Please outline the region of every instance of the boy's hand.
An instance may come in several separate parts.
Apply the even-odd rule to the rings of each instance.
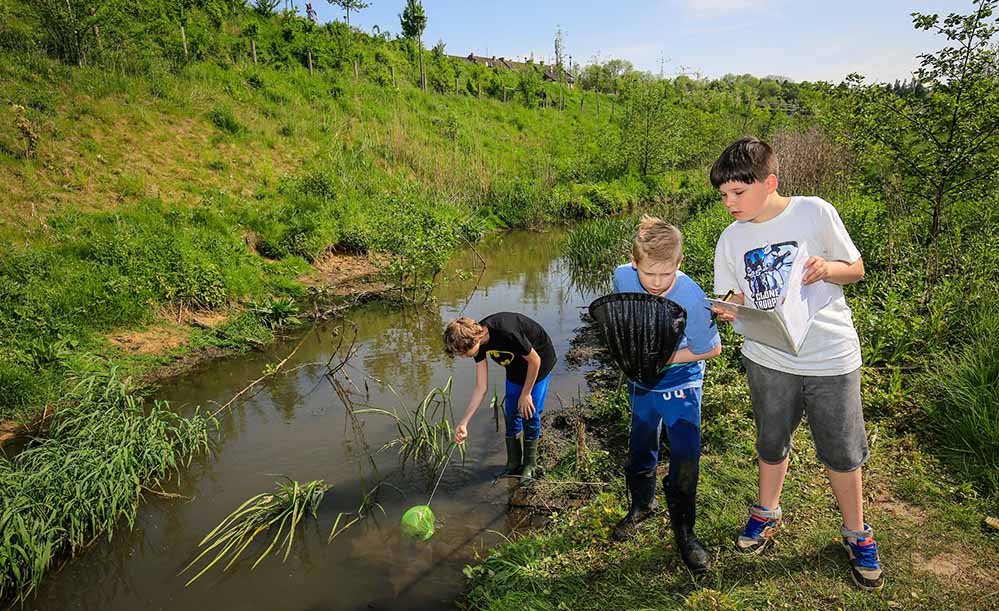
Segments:
[[[736,320],[736,315],[732,310],[724,308],[724,307],[716,304],[712,304],[711,311],[716,315],[717,319],[729,322]]]
[[[468,437],[467,428],[466,424],[459,424],[456,428],[454,436],[454,441],[459,444],[463,443]]]
[[[533,398],[529,395],[521,395],[518,402],[518,407],[522,418],[527,419],[532,418],[536,411],[533,402]]]
[[[803,284],[808,285],[818,281],[825,280],[829,277],[830,273],[829,266],[829,262],[823,258],[818,256],[811,256],[805,264],[803,276]]]

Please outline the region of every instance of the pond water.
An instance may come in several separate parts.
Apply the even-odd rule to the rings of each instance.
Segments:
[[[168,499],[147,495],[131,533],[123,528],[110,542],[103,540],[47,579],[23,608],[53,610],[272,610],[450,609],[466,585],[461,568],[523,524],[524,515],[508,508],[510,492],[505,482],[492,486],[492,476],[504,460],[503,440],[486,400],[472,421],[465,462],[455,459],[445,471],[432,503],[438,530],[431,540],[421,544],[402,537],[397,526],[406,507],[425,503],[435,476],[410,467],[401,471],[397,449],[378,450],[396,434],[395,424],[384,416],[365,414],[355,427],[319,366],[298,366],[329,361],[337,344],[333,334],[339,323],[332,321],[313,328],[286,369],[221,418],[222,433],[213,453],[184,469],[178,491],[187,499]],[[390,383],[397,394],[369,379],[367,404],[413,409],[431,389],[454,377],[452,399],[456,418],[461,415],[475,382],[471,359],[448,360],[442,353],[440,336],[445,322],[463,314],[477,319],[498,311],[519,311],[539,321],[551,335],[559,356],[545,412],[559,409],[558,395],[567,401],[585,387],[582,370],[567,369],[564,358],[581,312],[595,295],[574,285],[558,250],[559,233],[513,232],[488,238],[476,246],[487,264],[484,271],[471,251],[460,252],[444,272],[433,306],[420,308],[374,303],[353,309],[345,317],[357,326],[357,352],[348,373],[361,390],[366,376]],[[308,518],[286,563],[275,553],[251,571],[250,566],[262,548],[254,545],[235,568],[223,573],[219,564],[186,589],[187,575],[177,575],[198,553],[198,541],[250,496],[271,491],[282,474],[302,482],[321,478],[334,485],[320,507],[318,520]],[[179,409],[222,404],[260,375],[264,367],[285,357],[301,339],[301,334],[259,352],[207,364],[156,393]],[[357,510],[363,491],[382,478],[398,488],[382,487],[378,499],[383,508],[327,544],[328,532],[337,513]],[[490,364],[490,387],[503,397],[503,372]]]

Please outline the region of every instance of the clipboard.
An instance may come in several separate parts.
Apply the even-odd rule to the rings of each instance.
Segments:
[[[736,332],[757,342],[794,355],[798,354],[815,314],[837,297],[836,285],[823,281],[807,285],[803,284],[804,267],[809,257],[806,245],[801,242],[775,308],[771,310],[762,310],[717,299],[707,298],[709,304],[718,305],[736,316],[732,326]]]

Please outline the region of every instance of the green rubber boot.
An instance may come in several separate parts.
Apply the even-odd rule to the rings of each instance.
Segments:
[[[507,460],[503,470],[498,473],[494,479],[498,480],[501,478],[513,475],[519,475],[521,472],[521,466],[523,455],[523,450],[520,436],[505,437]]]
[[[537,474],[538,468],[537,462],[538,458],[538,446],[540,439],[528,440],[524,439],[524,443],[523,468],[521,474],[521,485],[530,485],[534,480]]]

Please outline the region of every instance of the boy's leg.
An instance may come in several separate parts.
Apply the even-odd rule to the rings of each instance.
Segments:
[[[537,473],[538,446],[541,433],[541,416],[544,406],[551,376],[550,374],[542,380],[537,381],[532,389],[531,395],[535,409],[534,415],[530,418],[524,420],[524,452],[522,466],[522,483],[527,484],[533,480]]]
[[[696,495],[699,476],[699,461],[701,453],[700,414],[702,388],[672,390],[663,394],[663,399],[659,405],[667,431],[670,448],[669,472],[663,484],[672,527],[678,550],[685,565],[693,572],[702,572],[707,569],[710,556],[693,533],[696,517]]]
[[[787,468],[793,433],[800,424],[804,408],[803,387],[803,377],[767,368],[743,357],[750,389],[757,438],[756,445],[760,476],[759,503],[750,509],[750,515],[743,532],[737,540],[737,550],[744,552],[758,553],[765,547],[771,535],[775,532],[781,518],[780,497]]]
[[[819,460],[826,466],[831,486],[841,512],[843,543],[851,560],[851,576],[857,585],[866,589],[880,589],[884,582],[877,548],[872,529],[863,520],[862,465],[870,455],[863,418],[860,386],[861,376],[859,369],[846,375],[821,377],[817,376],[806,378],[805,393],[805,407]]]
[[[519,435],[523,427],[523,421],[520,415],[517,403],[522,386],[506,381],[506,394],[504,404],[504,409],[506,456],[506,463],[503,469],[496,475],[496,479],[512,475],[519,475],[521,471],[523,452],[521,439]]]
[[[632,416],[629,443],[629,454],[625,468],[625,477],[630,499],[630,506],[627,515],[614,526],[613,535],[616,540],[625,540],[632,535],[640,523],[653,514],[658,507],[655,497],[656,479],[656,470],[661,429],[661,419],[654,402],[661,393],[639,390],[629,381],[628,386]]]

